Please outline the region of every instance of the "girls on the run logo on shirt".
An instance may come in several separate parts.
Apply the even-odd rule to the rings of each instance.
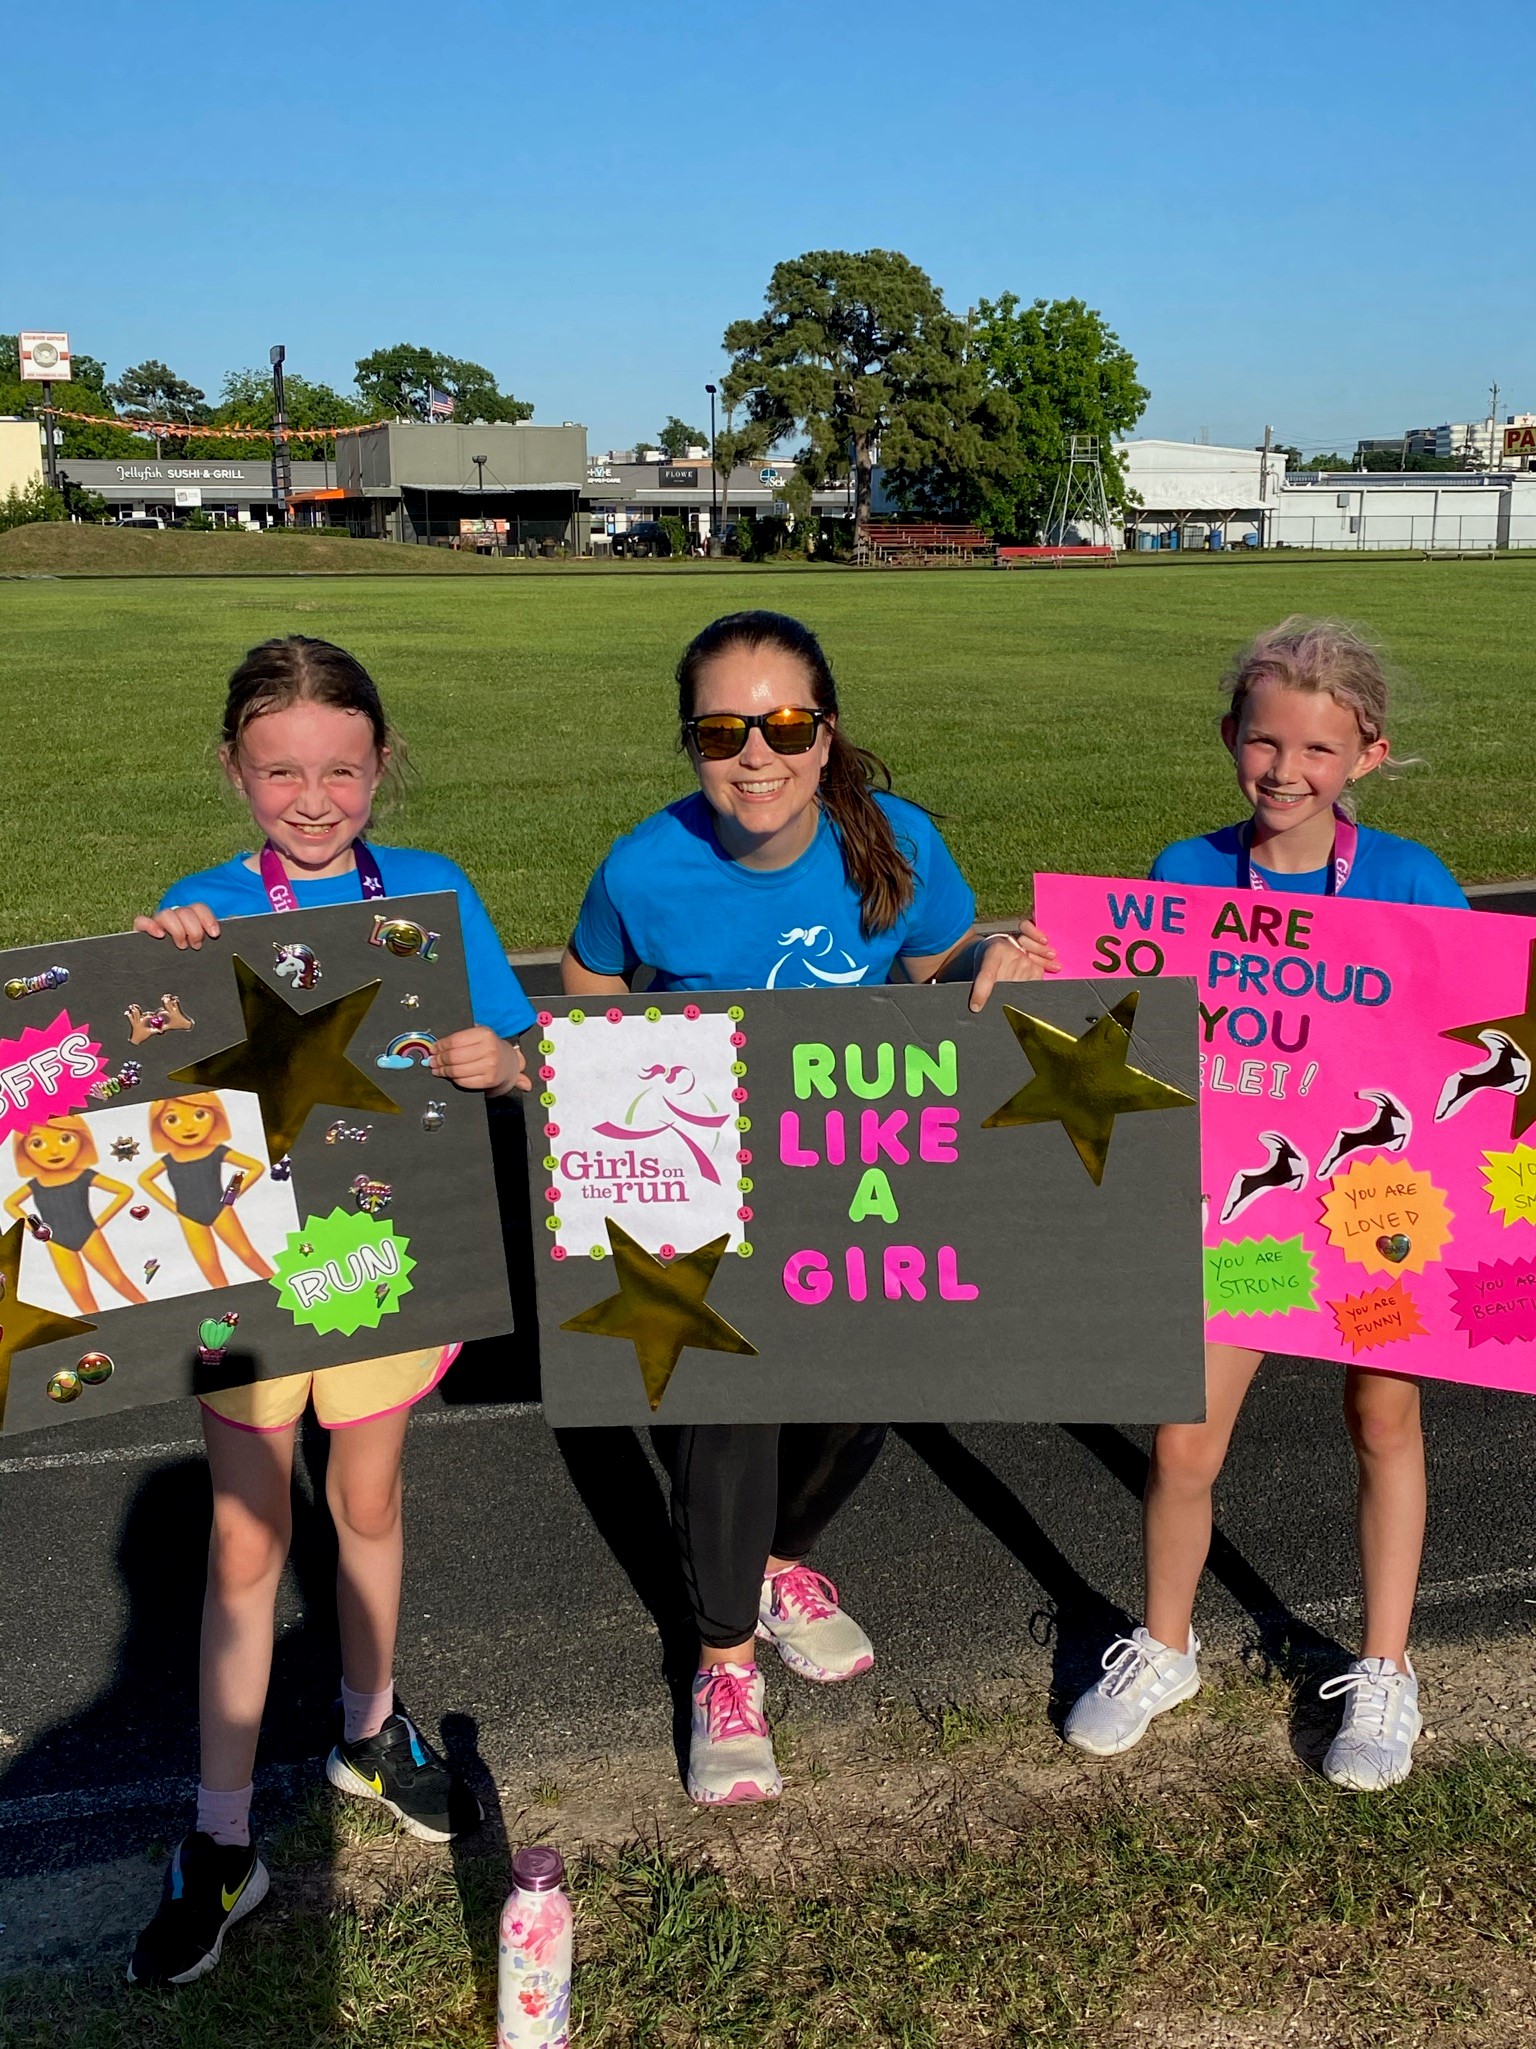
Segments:
[[[820,986],[850,987],[860,984],[868,970],[868,962],[861,965],[846,951],[837,947],[831,927],[819,924],[808,927],[796,927],[779,935],[779,945],[786,949],[772,967],[766,982],[767,989],[810,988]]]

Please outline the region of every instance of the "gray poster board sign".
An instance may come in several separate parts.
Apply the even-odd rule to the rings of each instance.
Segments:
[[[14,949],[0,955],[0,1241],[20,1267],[0,1306],[0,1389],[6,1434],[258,1380],[506,1332],[511,1319],[483,1099],[431,1076],[428,1041],[473,1022],[455,897],[450,891],[223,921],[219,936],[193,952],[136,933]],[[9,1351],[40,1309],[91,1326]],[[250,1071],[171,1079],[223,1054]],[[100,1379],[79,1366],[92,1353],[112,1361]]]
[[[1000,1420],[1142,1423],[1200,1418],[1204,1404],[1199,1112],[1197,1045],[1194,983],[1173,979],[1140,986],[1128,1042],[1110,1014],[1137,986],[1100,980],[1006,985],[975,1015],[962,985],[559,1000],[541,1010],[539,1091],[527,1104],[544,1408],[552,1426],[694,1422]],[[1151,1094],[1157,1106],[1114,1114],[1098,1184],[1061,1121],[987,1125],[1038,1073],[1019,1033],[1038,1045],[1037,1026],[1065,1062],[1079,1125],[1109,1088]],[[1115,1082],[1117,1059],[1152,1082]]]

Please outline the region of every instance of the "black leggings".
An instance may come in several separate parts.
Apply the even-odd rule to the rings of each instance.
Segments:
[[[757,1626],[761,1584],[768,1556],[800,1560],[875,1463],[887,1433],[887,1425],[787,1424],[657,1427],[652,1433],[653,1444],[672,1475],[672,1519],[687,1587],[702,1644],[718,1650],[750,1640]]]

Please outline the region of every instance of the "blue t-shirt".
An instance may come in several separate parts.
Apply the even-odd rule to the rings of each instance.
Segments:
[[[1340,895],[1345,898],[1468,908],[1467,900],[1455,878],[1435,854],[1417,842],[1368,827],[1359,827],[1355,859]],[[1232,888],[1239,876],[1240,828],[1233,824],[1210,834],[1173,843],[1157,856],[1149,873],[1152,881]],[[1266,888],[1281,893],[1326,894],[1328,866],[1304,873],[1281,873],[1256,864],[1261,870]]]
[[[571,943],[576,956],[594,974],[627,975],[642,963],[656,970],[656,987],[663,990],[842,987],[886,982],[896,959],[945,954],[965,936],[975,919],[974,896],[931,819],[919,807],[882,792],[874,793],[915,873],[914,899],[892,928],[868,937],[862,930],[860,900],[846,872],[839,832],[823,811],[811,846],[790,865],[769,871],[748,867],[726,855],[715,835],[708,801],[697,791],[648,818],[615,842],[588,887]]]
[[[407,848],[382,846],[370,841],[387,894],[391,897],[453,890],[457,896],[474,1021],[510,1040],[534,1023],[534,1011],[511,968],[489,915],[465,872],[443,855]],[[268,912],[271,906],[260,874],[244,865],[249,856],[242,854],[219,866],[184,877],[165,891],[159,909],[205,902],[220,919]],[[320,880],[291,882],[300,909],[317,909],[361,900],[361,883],[355,871]]]

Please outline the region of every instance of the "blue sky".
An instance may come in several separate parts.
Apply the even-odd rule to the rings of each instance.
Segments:
[[[926,268],[958,310],[987,295],[1080,296],[1102,311],[1138,360],[1153,397],[1139,432],[1252,444],[1266,425],[1310,451],[1482,412],[1497,377],[1501,412],[1536,407],[1536,284],[1525,240],[1536,6],[1297,0],[1277,4],[922,5],[691,4],[646,0],[404,7],[391,0],[219,0],[213,5],[77,0],[65,31],[33,41],[0,83],[0,327],[62,327],[113,370],[153,354],[215,394],[223,373],[286,343],[290,367],[346,387],[357,355],[400,339],[483,361],[545,421],[584,420],[594,449],[627,445],[673,411],[702,424],[726,321],[758,310],[773,262],[817,247],[895,247]]]

